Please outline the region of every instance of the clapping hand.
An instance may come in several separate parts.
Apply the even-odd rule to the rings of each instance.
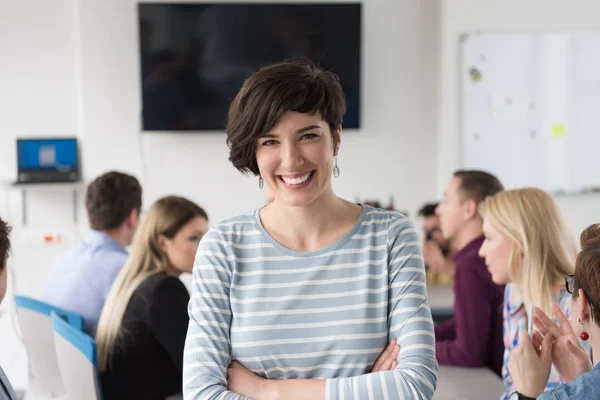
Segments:
[[[543,393],[549,378],[552,364],[552,345],[553,337],[550,335],[543,336],[539,345],[534,344],[527,331],[523,330],[519,332],[519,341],[517,346],[512,350],[509,365],[509,369],[515,386],[519,392],[528,397],[536,398]],[[539,335],[536,340],[540,339]]]
[[[557,304],[553,303],[552,308],[553,314],[558,322],[558,325],[540,309],[536,307],[534,323],[538,332],[534,336],[534,346],[540,341],[540,337],[550,335],[556,338],[552,348],[552,362],[558,372],[565,382],[569,382],[582,374],[591,370],[592,366],[589,355],[584,348],[565,315]]]

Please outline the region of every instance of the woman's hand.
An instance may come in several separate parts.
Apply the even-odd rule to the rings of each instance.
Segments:
[[[245,367],[237,361],[233,361],[227,372],[227,386],[228,390],[255,400],[269,400],[268,393],[268,380],[257,375]]]
[[[398,366],[397,358],[401,347],[397,343],[395,337],[382,353],[379,357],[374,364],[371,372],[377,372],[384,371],[393,370]]]
[[[541,347],[536,350],[528,333],[524,330],[519,332],[519,341],[517,346],[512,350],[510,358],[509,367],[510,373],[516,388],[519,392],[526,396],[536,398],[543,393],[549,378],[552,362],[552,345],[553,337],[547,334],[542,340]]]
[[[556,369],[565,382],[569,382],[584,373],[591,371],[592,365],[589,355],[574,332],[570,323],[558,305],[555,302],[552,307],[553,313],[559,325],[555,323],[540,309],[536,307],[534,323],[540,334],[545,336],[549,334],[553,336],[556,340],[553,346],[552,353],[552,361]]]

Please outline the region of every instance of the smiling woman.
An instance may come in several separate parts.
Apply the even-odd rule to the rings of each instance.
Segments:
[[[404,215],[353,203],[337,197],[333,191],[331,177],[340,174],[336,158],[340,150],[342,117],[345,111],[344,97],[337,76],[301,60],[267,66],[246,81],[230,107],[227,130],[231,161],[238,170],[258,176],[267,186],[271,202],[262,208],[217,224],[206,235],[199,246],[194,267],[193,292],[189,309],[190,319],[185,351],[183,387],[185,399],[235,399],[240,395],[257,400],[283,398],[287,399],[390,398],[430,399],[435,389],[437,377],[432,320],[425,291],[425,274],[420,245],[415,228]]]

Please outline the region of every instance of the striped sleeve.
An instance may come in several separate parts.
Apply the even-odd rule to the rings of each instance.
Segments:
[[[388,233],[388,265],[390,289],[389,294],[389,340],[396,338],[401,347],[397,360],[399,366],[393,371],[377,372],[349,378],[328,379],[326,385],[327,400],[342,399],[432,399],[437,382],[437,362],[435,356],[435,347],[432,316],[427,301],[425,282],[425,271],[420,243],[413,224],[403,216],[391,221]]]
[[[214,399],[225,400],[247,398],[227,390],[227,369],[230,363],[230,337],[231,311],[229,297],[231,280],[228,251],[223,245],[219,232],[213,229],[208,232],[200,243],[196,256],[193,275],[192,294],[188,308],[189,323],[184,352],[183,383],[184,400],[210,400]]]

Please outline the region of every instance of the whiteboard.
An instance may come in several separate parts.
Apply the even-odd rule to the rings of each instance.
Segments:
[[[529,186],[535,186],[554,193],[574,193],[600,190],[600,33],[482,34],[465,35],[461,40],[461,96],[462,156],[463,167],[469,169],[483,169],[497,176],[507,189]]]

